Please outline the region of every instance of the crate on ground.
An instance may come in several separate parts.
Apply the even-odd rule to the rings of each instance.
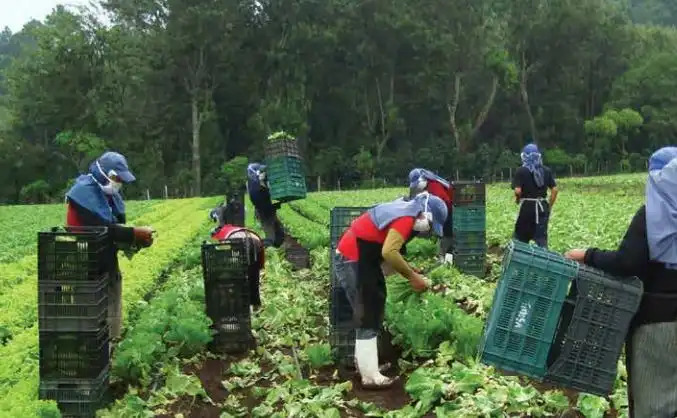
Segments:
[[[266,167],[268,182],[270,190],[271,199],[282,202],[286,202],[306,198],[307,191],[303,161],[299,158],[295,157],[283,156],[266,160]]]
[[[212,326],[213,334],[213,339],[208,345],[209,350],[216,353],[225,353],[230,354],[241,353],[256,347],[256,342],[251,330],[251,317],[249,314],[222,318],[218,321],[215,321]]]
[[[201,249],[201,255],[203,271],[203,276],[205,283],[227,281],[241,281],[246,279],[249,266],[256,261],[256,252],[253,245],[250,240],[234,239],[230,239],[215,243],[203,242]]]
[[[344,289],[339,283],[335,274],[332,270],[331,275],[330,298],[330,333],[329,337],[334,359],[339,365],[349,365],[353,362],[355,339],[355,326],[352,309]]]
[[[110,399],[109,386],[109,370],[108,368],[103,371],[94,379],[65,379],[41,380],[39,386],[39,399],[44,400],[52,400],[56,401],[62,416],[65,417],[95,417],[95,412],[106,405]]]
[[[455,231],[465,232],[466,231],[482,231],[486,230],[486,210],[484,205],[474,205],[459,206],[453,208],[452,221],[452,226]]]
[[[205,283],[205,298],[206,312],[209,318],[215,323],[221,321],[225,318],[249,318],[251,301],[249,279],[245,277],[240,280],[217,282],[209,282]]]
[[[579,266],[579,271],[562,314],[560,328],[550,353],[552,363],[548,369],[545,379],[558,385],[588,393],[605,396],[612,392],[616,378],[618,362],[632,318],[638,310],[643,291],[642,282],[637,278],[612,278],[600,271],[586,266]]]
[[[300,245],[296,244],[297,245],[292,245],[285,248],[285,256],[288,261],[292,264],[293,269],[298,270],[305,269],[310,267],[310,255],[309,251]]]
[[[462,231],[454,230],[452,237],[454,250],[463,253],[467,253],[469,252],[485,254],[487,249],[486,238],[486,231]]]
[[[297,158],[301,159],[301,155],[298,146],[298,142],[295,138],[293,139],[279,139],[265,142],[264,149],[266,159],[272,159],[277,157],[288,156]]]
[[[78,281],[68,282],[44,281],[38,283],[38,323],[40,331],[97,331],[106,325],[108,310],[108,291],[109,279],[105,277],[97,282]]]
[[[452,181],[451,183],[453,190],[453,205],[458,207],[466,205],[483,205],[486,201],[486,186],[484,182],[480,180],[476,180],[472,181]]]
[[[332,247],[336,247],[341,236],[354,220],[365,212],[371,208],[369,207],[333,207],[330,212],[330,241]]]
[[[70,227],[66,229],[60,228],[52,228],[49,232],[38,232],[38,281],[99,281],[103,275],[114,267],[114,247],[106,227]]]
[[[460,271],[465,274],[472,275],[482,278],[484,277],[486,269],[486,256],[485,252],[478,252],[473,250],[469,251],[461,251],[455,249],[453,255],[453,265]]]
[[[513,240],[508,246],[503,260],[501,276],[498,283],[480,346],[481,361],[486,364],[539,379],[546,375],[548,355],[558,326],[561,310],[568,293],[571,281],[577,276],[578,264],[563,257],[559,254]]]
[[[39,332],[39,367],[41,380],[71,378],[69,379],[96,378],[105,369],[109,366],[109,331],[108,326],[94,332]]]

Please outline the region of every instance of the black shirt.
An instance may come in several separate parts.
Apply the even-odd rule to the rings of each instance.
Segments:
[[[543,187],[537,187],[532,174],[527,167],[522,166],[517,169],[513,178],[512,185],[512,189],[520,187],[522,191],[520,198],[545,198],[547,195],[547,189],[556,187],[556,183],[551,170],[547,167],[543,165],[544,175],[544,183]]]
[[[643,283],[645,292],[638,312],[635,319],[635,324],[640,325],[648,323],[665,322],[677,320],[677,270],[667,269],[664,264],[650,261],[646,224],[646,209],[643,205],[635,215],[618,249],[614,251],[606,251],[595,248],[588,249],[586,253],[584,263],[604,271],[609,274],[622,277],[637,276]]]

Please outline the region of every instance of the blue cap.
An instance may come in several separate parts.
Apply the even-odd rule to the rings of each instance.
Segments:
[[[422,174],[420,168],[415,168],[410,171],[408,179],[409,179],[409,187],[412,189],[416,187],[420,178]]]
[[[652,154],[649,160],[649,171],[660,170],[672,160],[677,157],[677,147],[671,146],[661,148]]]
[[[432,213],[433,219],[433,223],[432,227],[435,234],[441,237],[443,236],[443,226],[446,221],[448,214],[448,210],[446,205],[444,201],[438,197],[433,195],[429,195],[428,200],[428,210]]]
[[[107,176],[111,170],[115,171],[116,175],[121,179],[123,183],[130,183],[135,181],[136,179],[129,169],[126,159],[122,154],[115,152],[106,152],[97,160],[102,169]]]
[[[525,154],[536,153],[540,153],[540,152],[536,144],[530,143],[524,147],[522,152]]]

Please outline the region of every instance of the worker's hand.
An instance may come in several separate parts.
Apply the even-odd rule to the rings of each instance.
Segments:
[[[139,246],[144,247],[150,247],[153,243],[153,236],[154,230],[150,227],[134,227],[134,235],[135,241]]]
[[[424,291],[430,286],[431,282],[430,280],[416,272],[410,280],[410,283],[415,292],[422,292]]]
[[[273,207],[277,210],[279,210],[281,207],[282,203],[281,202],[277,202],[273,204]]]
[[[586,250],[580,249],[574,249],[565,253],[565,258],[582,263],[583,263],[585,258]]]

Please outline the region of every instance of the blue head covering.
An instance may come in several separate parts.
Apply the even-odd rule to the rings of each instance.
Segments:
[[[382,230],[395,220],[399,218],[407,216],[416,217],[423,212],[427,211],[432,214],[432,230],[439,236],[443,236],[443,226],[448,214],[447,208],[444,202],[439,198],[433,195],[426,193],[421,193],[411,200],[407,201],[400,199],[390,202],[378,205],[368,211],[370,217],[379,230]]]
[[[248,179],[254,181],[258,183],[260,181],[258,176],[258,172],[266,170],[266,166],[262,164],[258,163],[252,163],[248,165],[247,169],[247,173]]]
[[[544,172],[541,155],[537,146],[533,143],[525,146],[521,154],[522,165],[528,169],[532,174],[537,187],[541,188],[545,184],[544,177]]]
[[[677,269],[677,147],[664,147],[655,152],[649,159],[649,176],[646,189],[646,211],[647,237],[649,248],[650,259],[665,264],[668,268]]]
[[[446,188],[450,188],[450,183],[446,180],[429,170],[421,168],[415,168],[409,172],[409,184],[410,190],[417,190],[420,179],[436,181],[442,184]]]
[[[102,224],[125,223],[125,206],[123,200],[119,192],[109,196],[104,193],[101,187],[110,182],[106,177],[110,175],[112,170],[124,182],[128,183],[136,180],[128,167],[125,157],[115,152],[107,152],[98,159],[90,164],[88,174],[81,175],[76,179],[75,183],[67,193],[66,198],[89,212],[98,218]]]

